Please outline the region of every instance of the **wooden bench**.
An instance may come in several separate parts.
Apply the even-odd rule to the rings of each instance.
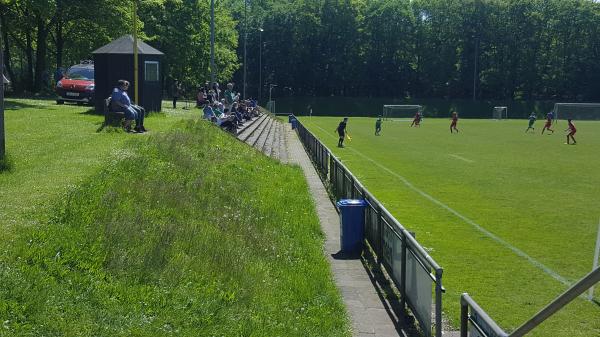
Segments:
[[[122,121],[123,121],[125,117],[125,113],[122,111],[114,111],[111,107],[111,97],[109,97],[104,100],[104,114],[105,118],[104,125],[106,126],[110,125],[117,126],[122,126]]]

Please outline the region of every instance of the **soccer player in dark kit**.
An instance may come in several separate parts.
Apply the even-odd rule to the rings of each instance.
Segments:
[[[452,112],[452,121],[450,126],[450,130],[452,134],[454,129],[458,134],[459,130],[457,128],[458,115],[456,111]]]
[[[419,127],[422,118],[421,113],[420,111],[417,111],[410,126],[411,127],[416,126],[414,127]]]
[[[338,145],[338,147],[344,147],[343,144],[344,139],[346,134],[346,128],[348,119],[346,116],[339,124],[336,130],[339,136]]]

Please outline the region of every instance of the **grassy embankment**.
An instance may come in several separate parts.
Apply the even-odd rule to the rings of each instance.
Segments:
[[[246,146],[205,122],[173,117],[172,111],[149,118],[146,124],[153,131],[146,135],[130,135],[118,132],[95,132],[102,117],[80,113],[86,109],[69,106],[58,107],[34,101],[13,101],[7,116],[7,134],[13,169],[0,175],[3,239],[0,255],[0,321],[0,335],[21,336],[151,336],[164,335],[195,336],[224,335],[289,336],[347,336],[349,329],[340,297],[332,283],[328,265],[322,253],[322,236],[306,185],[299,168],[282,165]]]

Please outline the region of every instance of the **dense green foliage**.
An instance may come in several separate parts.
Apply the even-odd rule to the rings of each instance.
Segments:
[[[256,96],[258,80],[260,36],[255,27],[264,26],[262,57],[263,97],[267,97],[269,83],[279,84],[273,93],[277,96],[359,96],[472,98],[474,79],[477,99],[558,99],[600,101],[600,9],[600,4],[591,0],[313,0],[280,1],[251,1],[248,29],[248,83],[251,94]],[[235,16],[242,20],[243,12],[238,6]]]
[[[171,127],[175,121],[190,117],[168,109],[166,114],[148,118],[146,125],[154,130],[144,136],[115,132],[94,132],[101,117],[82,113],[84,108],[72,106],[49,106],[44,101],[11,101],[7,119],[12,130],[8,141],[29,144],[40,136],[29,128],[44,128],[50,118],[59,118],[45,132],[46,142],[40,142],[39,149],[22,148],[39,155],[14,155],[14,170],[0,173],[0,191],[11,194],[0,193],[1,206],[10,206],[10,217],[0,217],[3,238],[0,250],[0,300],[1,336],[153,336],[162,335],[195,336],[221,335],[292,336],[349,336],[349,329],[340,297],[332,282],[329,267],[322,253],[322,234],[300,168],[283,165],[238,141],[205,121],[188,120]],[[68,124],[82,141],[75,141],[59,127]],[[26,204],[18,208],[19,199]]]
[[[325,117],[305,118],[300,120],[323,141],[406,228],[416,233],[416,238],[444,269],[443,282],[447,290],[444,296],[444,309],[457,327],[460,310],[459,299],[461,293],[468,292],[505,329],[512,330],[527,320],[568,287],[564,284],[511,249],[515,247],[572,283],[591,271],[598,223],[598,195],[596,186],[600,183],[598,149],[600,142],[600,122],[577,122],[577,145],[564,145],[566,122],[557,123],[554,135],[540,135],[543,121],[537,121],[535,132],[525,133],[527,121],[458,120],[459,135],[449,133],[450,120],[426,118],[420,128],[409,128],[410,121],[384,122],[382,136],[373,136],[375,118],[350,118],[347,128],[353,139],[342,149],[336,148],[337,136],[334,131],[341,118]],[[595,303],[579,298],[533,331],[530,336],[551,337],[599,336],[600,331],[600,307]],[[473,222],[503,240],[504,244],[477,229]],[[600,300],[600,289],[596,289],[596,300]]]
[[[93,51],[114,39],[133,32],[133,0],[0,0],[0,27],[2,31],[1,41],[5,54],[6,72],[13,82],[14,89],[18,92],[25,91],[38,92],[52,87],[54,71],[60,67],[67,67],[84,59],[91,59]],[[175,77],[189,84],[203,83],[209,76],[208,60],[210,40],[209,27],[209,2],[194,0],[135,0],[138,4],[139,35],[149,44],[164,52],[166,56],[165,80],[169,82]],[[239,65],[235,52],[237,35],[229,10],[217,1],[215,15],[217,27],[215,42],[216,62],[219,80],[228,80]]]
[[[261,85],[263,98],[268,97],[269,84],[276,83],[275,96],[330,96],[439,97],[487,99],[545,99],[600,101],[600,3],[589,0],[271,0],[216,0],[216,58],[219,81],[228,81],[235,72],[236,82],[241,83],[244,41],[247,35],[247,96],[256,96]],[[6,69],[18,90],[38,91],[48,86],[54,70],[90,56],[91,51],[115,38],[132,31],[131,1],[99,0],[1,0],[0,7],[3,46],[6,50]],[[140,33],[152,45],[165,52],[167,63],[165,71],[167,83],[173,78],[182,79],[188,88],[209,79],[209,1],[189,0],[139,0]]]

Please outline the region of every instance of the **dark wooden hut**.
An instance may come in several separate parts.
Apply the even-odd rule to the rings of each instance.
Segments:
[[[125,79],[131,83],[128,93],[133,102],[134,98],[134,72],[133,39],[132,35],[125,35],[98,49],[93,52],[95,79],[95,107],[98,114],[103,112],[104,99],[110,95],[120,79]],[[148,111],[160,111],[162,96],[162,76],[161,65],[163,53],[138,39],[137,43],[138,53],[138,79],[140,84],[138,89],[139,101],[135,103],[142,106]]]

